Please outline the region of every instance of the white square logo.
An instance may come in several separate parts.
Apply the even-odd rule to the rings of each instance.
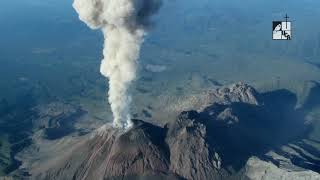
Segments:
[[[273,40],[291,40],[292,36],[291,29],[291,22],[285,21],[273,21],[273,37],[272,35]]]
[[[273,21],[272,26],[272,39],[275,40],[291,40],[292,36],[292,23],[287,19],[289,18],[286,14],[285,19],[287,20],[283,21]]]

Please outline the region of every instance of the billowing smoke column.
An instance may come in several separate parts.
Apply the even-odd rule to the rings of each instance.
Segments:
[[[121,128],[126,128],[131,126],[130,108],[131,98],[129,90],[132,83],[136,77],[139,54],[140,48],[146,33],[146,29],[150,23],[149,21],[150,17],[158,10],[161,4],[161,0],[74,0],[73,6],[78,13],[80,19],[93,29],[101,29],[104,35],[105,41],[103,53],[104,59],[102,60],[100,69],[101,73],[109,79],[109,86],[108,99],[110,103],[114,118],[114,126]]]

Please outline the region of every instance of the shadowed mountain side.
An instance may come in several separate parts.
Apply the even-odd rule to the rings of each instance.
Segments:
[[[271,150],[289,143],[303,135],[307,127],[304,123],[304,115],[302,111],[295,109],[297,99],[294,94],[286,90],[281,90],[260,94],[251,87],[241,82],[229,88],[219,89],[219,94],[225,101],[211,104],[202,111],[183,111],[174,122],[167,124],[163,128],[138,120],[133,120],[134,124],[132,128],[126,131],[121,131],[108,126],[103,127],[94,135],[75,148],[73,152],[66,155],[57,163],[38,174],[31,174],[38,179],[144,179],[156,178],[163,179],[225,179],[245,167],[247,160],[253,156],[261,157]]]
[[[286,90],[279,90],[261,94],[257,97],[261,100],[260,105],[248,104],[249,103],[238,102],[227,104],[214,104],[208,107],[198,114],[199,118],[207,127],[209,134],[209,141],[217,150],[222,160],[222,166],[238,170],[244,165],[249,157],[255,155],[261,155],[267,152],[271,149],[286,143],[302,135],[305,130],[303,118],[303,114],[299,110],[295,110],[295,104],[297,100],[294,94]]]

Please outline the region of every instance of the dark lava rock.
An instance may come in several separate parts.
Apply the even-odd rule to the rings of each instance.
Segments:
[[[167,136],[167,142],[170,148],[170,160],[171,164],[170,168],[172,172],[186,179],[216,179],[220,178],[219,171],[221,164],[220,157],[214,150],[207,141],[207,131],[206,126],[197,120],[198,113],[194,111],[184,112],[181,114],[176,122],[168,126],[170,127]]]

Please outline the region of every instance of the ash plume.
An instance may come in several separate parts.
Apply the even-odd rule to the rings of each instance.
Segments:
[[[140,48],[147,29],[150,24],[150,17],[157,12],[161,5],[161,0],[74,0],[73,6],[79,15],[80,20],[86,23],[91,29],[101,29],[104,35],[104,48],[103,52],[104,58],[101,63],[100,72],[109,79],[109,86],[108,99],[110,103],[114,118],[114,127],[125,128],[131,126],[130,108],[131,98],[129,90],[132,83],[136,77]]]

